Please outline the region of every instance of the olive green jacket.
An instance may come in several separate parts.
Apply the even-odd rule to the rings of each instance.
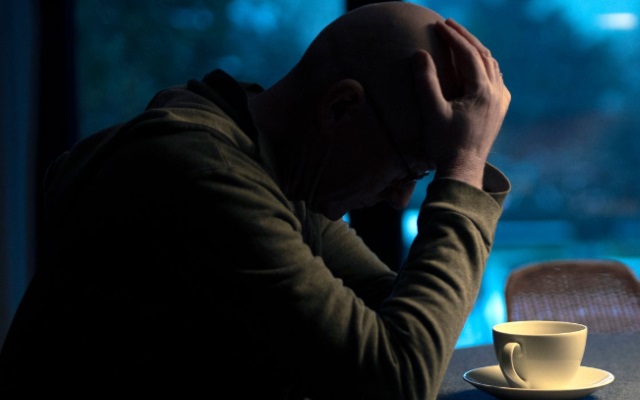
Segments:
[[[435,399],[457,339],[475,301],[509,184],[505,176],[489,165],[486,170],[486,192],[454,180],[437,179],[431,183],[418,220],[418,234],[398,275],[380,261],[344,221],[331,221],[305,208],[305,203],[289,201],[274,180],[268,154],[252,126],[240,85],[219,70],[198,81],[158,93],[144,113],[127,123],[99,132],[78,143],[52,166],[46,183],[49,234],[47,260],[39,269],[17,313],[0,359],[0,388],[28,393],[31,385],[46,385],[48,393],[92,393],[199,394],[204,398],[253,399]],[[260,90],[254,85],[243,90]]]

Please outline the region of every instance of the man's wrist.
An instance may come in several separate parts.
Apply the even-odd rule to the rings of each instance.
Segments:
[[[449,179],[453,179],[467,183],[477,188],[482,189],[483,185],[484,172],[486,161],[484,158],[474,157],[462,157],[437,166],[435,177],[437,179],[445,178]]]

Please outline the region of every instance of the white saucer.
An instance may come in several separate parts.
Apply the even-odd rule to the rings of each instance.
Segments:
[[[474,369],[466,372],[463,376],[463,379],[483,391],[501,399],[510,400],[572,400],[581,398],[590,394],[614,381],[614,375],[608,372],[600,369],[582,366],[573,380],[569,388],[561,389],[533,389],[513,388],[508,385],[498,365],[493,365]]]

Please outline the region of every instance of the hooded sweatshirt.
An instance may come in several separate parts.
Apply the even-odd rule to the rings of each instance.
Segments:
[[[287,198],[276,184],[268,152],[261,143],[246,105],[246,91],[261,91],[259,86],[239,83],[218,69],[201,80],[160,91],[137,118],[94,134],[78,143],[51,165],[46,181],[47,251],[17,312],[0,355],[0,394],[38,394],[46,387],[46,393],[85,397],[120,393],[201,395],[205,397],[243,399],[435,399],[458,337],[476,299],[509,182],[498,170],[487,164],[484,191],[448,178],[431,182],[418,219],[418,234],[398,274],[383,263],[344,220],[332,221]]]

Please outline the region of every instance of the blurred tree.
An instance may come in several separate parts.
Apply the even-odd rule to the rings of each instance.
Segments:
[[[606,220],[612,217],[640,217],[639,205],[637,185],[630,183],[639,181],[640,170],[631,167],[635,162],[634,152],[628,149],[638,149],[638,139],[632,141],[626,132],[632,126],[635,131],[639,126],[635,111],[626,108],[637,95],[625,79],[633,65],[621,60],[611,39],[589,40],[579,32],[558,11],[540,15],[533,13],[528,2],[478,1],[468,3],[464,13],[466,26],[486,44],[499,61],[513,98],[503,131],[496,144],[492,160],[506,171],[514,183],[514,191],[505,214],[504,219],[567,219],[587,228],[579,231],[586,236],[607,235]]]
[[[96,0],[77,1],[79,87],[82,94],[80,105],[81,133],[87,135],[105,126],[133,116],[140,111],[155,92],[167,86],[184,83],[191,78],[200,78],[212,69],[220,67],[242,80],[254,81],[266,86],[270,85],[296,62],[310,41],[324,24],[344,11],[344,0],[334,0],[309,3],[292,0],[263,1],[255,0],[170,0],[142,1],[114,0],[107,2]]]
[[[189,77],[201,77],[210,67],[210,57],[228,52],[229,41],[227,37],[229,30],[229,23],[225,13],[226,2],[206,2],[199,0],[181,1],[177,0],[147,1],[137,1],[115,0],[107,2],[95,0],[84,0],[77,3],[78,49],[78,64],[79,86],[81,91],[80,114],[82,134],[86,135],[109,124],[131,117],[140,111],[155,91],[166,86],[184,83]]]

